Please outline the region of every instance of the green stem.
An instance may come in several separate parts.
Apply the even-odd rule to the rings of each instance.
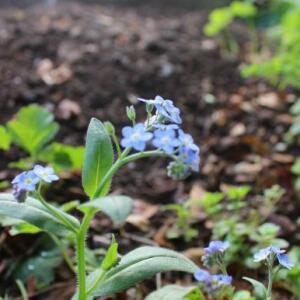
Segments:
[[[266,300],[272,300],[272,293],[273,281],[273,277],[274,273],[273,272],[273,268],[274,258],[269,258],[268,265],[268,285],[266,297]]]
[[[162,151],[156,150],[150,151],[140,152],[127,156],[130,150],[129,148],[126,148],[123,152],[120,157],[113,165],[110,169],[105,175],[101,181],[98,187],[94,198],[97,198],[101,196],[106,196],[101,193],[103,192],[103,188],[107,182],[107,181],[111,179],[116,172],[124,165],[132,161],[142,158],[154,156],[166,156],[166,154]]]
[[[95,213],[95,209],[91,209],[86,213],[84,217],[79,231],[77,235],[77,255],[78,271],[77,269],[78,277],[78,300],[86,300],[86,275],[85,254],[85,244],[86,236],[90,223],[93,218]]]
[[[72,223],[66,218],[61,215],[62,214],[57,213],[55,209],[50,205],[47,202],[42,196],[40,192],[40,188],[39,187],[38,192],[35,192],[35,194],[38,198],[38,199],[44,206],[52,216],[59,220],[62,224],[64,224],[67,228],[75,233],[77,232]]]
[[[29,300],[29,297],[25,287],[22,281],[18,279],[17,281],[16,279],[16,282],[17,284],[23,299],[24,300]]]

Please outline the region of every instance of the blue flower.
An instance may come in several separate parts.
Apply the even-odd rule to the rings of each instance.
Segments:
[[[40,181],[40,178],[36,176],[36,174],[32,171],[26,171],[28,172],[23,172],[15,177],[13,181],[12,182],[15,192],[16,190],[19,194],[20,191],[34,191],[38,182]]]
[[[59,180],[59,178],[54,172],[53,168],[49,167],[44,167],[40,165],[35,165],[33,171],[37,177],[38,177],[42,180],[48,183],[52,183],[50,182],[55,181]]]
[[[139,98],[137,99],[148,104],[154,105],[157,111],[158,116],[162,116],[164,118],[168,121],[178,124],[181,124],[182,122],[180,115],[180,111],[175,105],[174,107],[173,101],[164,99],[160,96],[156,96],[154,100],[150,99],[150,100]]]
[[[176,137],[176,134],[174,130],[172,129],[168,129],[164,130],[158,129],[159,130],[155,130],[154,133],[153,145],[158,148],[163,150],[164,151],[168,154],[172,154],[174,152],[174,148],[178,147],[180,144],[180,143]]]
[[[217,283],[219,285],[230,285],[232,282],[232,276],[221,274],[215,274],[217,275],[212,275],[212,281],[213,283]]]
[[[180,160],[185,164],[189,165],[193,171],[198,172],[199,170],[200,159],[199,155],[199,151],[194,151],[193,149],[186,147],[180,147],[179,152],[179,160]]]
[[[211,274],[207,271],[202,269],[200,269],[194,273],[194,278],[198,281],[204,283],[213,287],[215,287],[223,285],[230,285],[232,282],[232,276],[221,274]]]
[[[205,255],[209,255],[217,253],[222,253],[230,247],[230,243],[226,241],[225,242],[219,241],[211,241],[208,247],[204,248]]]
[[[161,130],[166,130],[171,129],[175,130],[179,128],[180,127],[176,124],[165,124],[155,123],[154,122],[153,127]]]
[[[202,269],[200,269],[194,273],[194,277],[197,281],[205,283],[210,283],[212,279],[212,275],[207,271]]]
[[[179,130],[179,134],[178,139],[180,140],[181,144],[182,147],[190,149],[194,151],[195,152],[199,152],[199,147],[195,144],[193,139],[191,135],[189,134],[184,133],[184,131],[183,130]]]
[[[138,151],[142,151],[144,150],[146,146],[146,142],[150,140],[152,138],[153,134],[149,132],[146,131],[145,127],[142,123],[138,123],[132,127],[128,126],[124,127],[122,130],[123,139],[121,140],[121,144],[124,148],[127,147],[131,147]]]
[[[259,262],[267,259],[272,255],[277,257],[279,264],[288,269],[290,269],[294,266],[293,265],[289,260],[288,257],[285,253],[285,250],[283,250],[277,247],[273,246],[269,246],[269,247],[261,249],[254,255],[254,260],[255,262]]]

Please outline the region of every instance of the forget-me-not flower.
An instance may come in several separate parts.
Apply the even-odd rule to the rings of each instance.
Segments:
[[[207,285],[207,287],[217,288],[219,286],[226,285],[230,285],[232,282],[232,276],[221,274],[211,274],[207,271],[202,269],[200,269],[194,273],[194,278],[199,282],[203,283]]]
[[[217,284],[220,285],[230,285],[232,282],[232,276],[221,274],[215,274],[217,275],[212,275],[212,282]]]
[[[175,130],[180,128],[179,127],[177,124],[165,124],[155,123],[154,122],[153,127],[161,130],[167,130],[171,129]]]
[[[205,283],[210,283],[212,279],[212,275],[207,271],[202,269],[197,270],[194,274],[194,277],[197,281]]]
[[[277,257],[279,264],[288,269],[290,269],[294,266],[293,265],[289,260],[287,254],[285,254],[285,250],[283,250],[277,247],[273,246],[269,246],[269,247],[261,249],[254,255],[254,260],[255,262],[259,262],[265,260],[266,260],[272,256]]]
[[[162,150],[168,154],[172,154],[174,152],[174,148],[178,147],[180,144],[179,140],[176,137],[176,133],[173,129],[169,129],[165,130],[157,129],[159,130],[155,130],[154,133],[153,145],[158,148]]]
[[[147,140],[148,141],[152,139],[153,134],[151,133],[146,131],[145,126],[141,123],[139,123],[133,126],[134,127],[127,126],[122,129],[122,133],[123,137],[121,141],[121,145],[125,148],[126,147],[131,147],[138,151],[142,151],[145,149]]]
[[[225,242],[219,241],[211,241],[208,247],[204,248],[205,255],[209,255],[217,253],[222,253],[226,251],[230,246],[230,243],[226,241]]]
[[[40,181],[40,178],[32,171],[25,171],[27,172],[22,172],[22,173],[16,176],[12,182],[13,186],[16,191],[34,191],[38,182]]]
[[[162,116],[164,118],[168,121],[178,124],[181,124],[182,122],[180,115],[180,110],[174,105],[172,100],[166,100],[160,96],[156,96],[154,100],[152,99],[148,100],[140,98],[137,99],[148,104],[154,105],[155,109],[156,107],[156,112],[158,116]]]
[[[199,150],[197,151],[187,147],[180,147],[179,152],[179,159],[185,164],[189,165],[193,171],[199,172],[200,157],[199,154]]]
[[[50,183],[53,181],[57,181],[59,178],[54,172],[53,168],[49,167],[44,167],[40,165],[35,165],[33,169],[33,171],[37,177],[38,177],[42,180],[48,183]]]
[[[182,147],[190,149],[194,151],[195,152],[199,152],[199,147],[195,144],[193,139],[191,135],[190,134],[186,134],[183,130],[179,130],[179,134],[178,138],[181,143],[181,145]]]

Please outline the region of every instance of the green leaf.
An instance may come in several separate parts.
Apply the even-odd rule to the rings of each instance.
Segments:
[[[10,147],[11,142],[11,138],[9,134],[4,126],[0,126],[0,149],[4,150],[8,150]]]
[[[7,126],[13,142],[21,147],[32,155],[37,153],[42,147],[54,137],[57,132],[59,127],[57,123],[54,122],[54,115],[41,107],[37,105],[31,105],[21,109],[18,113],[16,118],[8,122]]]
[[[53,143],[38,154],[38,159],[46,162],[50,163],[58,173],[64,170],[81,170],[83,162],[84,152],[84,147],[80,146],[74,146],[66,145],[58,143]]]
[[[107,271],[117,264],[118,260],[118,245],[116,241],[114,236],[113,235],[111,244],[106,253],[101,265],[101,268],[106,271]]]
[[[66,227],[62,224],[55,218],[46,211],[38,201],[32,198],[27,198],[26,202],[22,203],[18,203],[11,194],[0,194],[0,214],[16,219],[21,220],[25,222],[33,225],[43,230],[44,231],[52,233],[56,235],[66,235]],[[78,222],[75,218],[69,216],[73,223]]]
[[[101,181],[107,172],[111,167],[113,163],[113,149],[110,137],[105,128],[103,124],[98,119],[92,118],[88,127],[86,143],[85,154],[83,166],[82,177],[82,184],[87,195],[92,199],[94,198],[97,189]],[[104,186],[104,195],[108,192],[110,185],[110,181]]]
[[[15,279],[19,279],[25,282],[31,277],[33,276],[36,281],[37,287],[39,289],[47,287],[53,282],[55,278],[54,269],[60,265],[62,261],[62,257],[60,252],[58,248],[56,247],[50,249],[46,249],[40,252],[38,255],[30,257],[29,258],[18,263],[12,275]]]
[[[124,223],[132,210],[133,201],[130,197],[119,195],[113,195],[105,197],[99,198],[92,201],[82,204],[84,205],[79,206],[82,211],[86,212],[88,208],[94,208],[98,210],[96,211],[101,211],[108,215],[116,225],[120,225]]]
[[[193,273],[199,268],[194,263],[184,256],[171,250],[157,247],[150,247],[146,246],[134,250],[123,257],[118,265],[107,272],[105,279],[95,290],[91,291],[91,295],[95,296],[104,296],[119,292],[128,288],[158,273],[172,270]],[[92,273],[89,277],[94,275]]]
[[[245,290],[241,290],[241,291],[236,292],[233,297],[233,300],[255,300],[255,297],[251,296],[250,292]]]
[[[196,287],[183,287],[175,285],[168,285],[158,290],[153,292],[144,299],[146,300],[205,300],[205,298],[201,291]]]
[[[265,299],[267,291],[264,285],[260,282],[254,279],[247,277],[243,277],[243,279],[251,283],[254,288],[254,292],[257,296]]]
[[[235,186],[231,187],[226,191],[227,197],[228,195],[229,200],[236,201],[244,199],[251,190],[251,187],[249,186],[247,186],[233,187]]]

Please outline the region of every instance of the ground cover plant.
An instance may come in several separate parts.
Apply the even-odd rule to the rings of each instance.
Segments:
[[[0,145],[0,212],[0,298],[8,300],[126,299],[253,300],[299,300],[299,178],[297,61],[297,20],[298,2],[286,0],[203,2],[192,0],[171,2],[153,0],[150,6],[139,1],[72,1],[0,1],[0,98]],[[210,5],[210,11],[205,11],[203,5]]]

